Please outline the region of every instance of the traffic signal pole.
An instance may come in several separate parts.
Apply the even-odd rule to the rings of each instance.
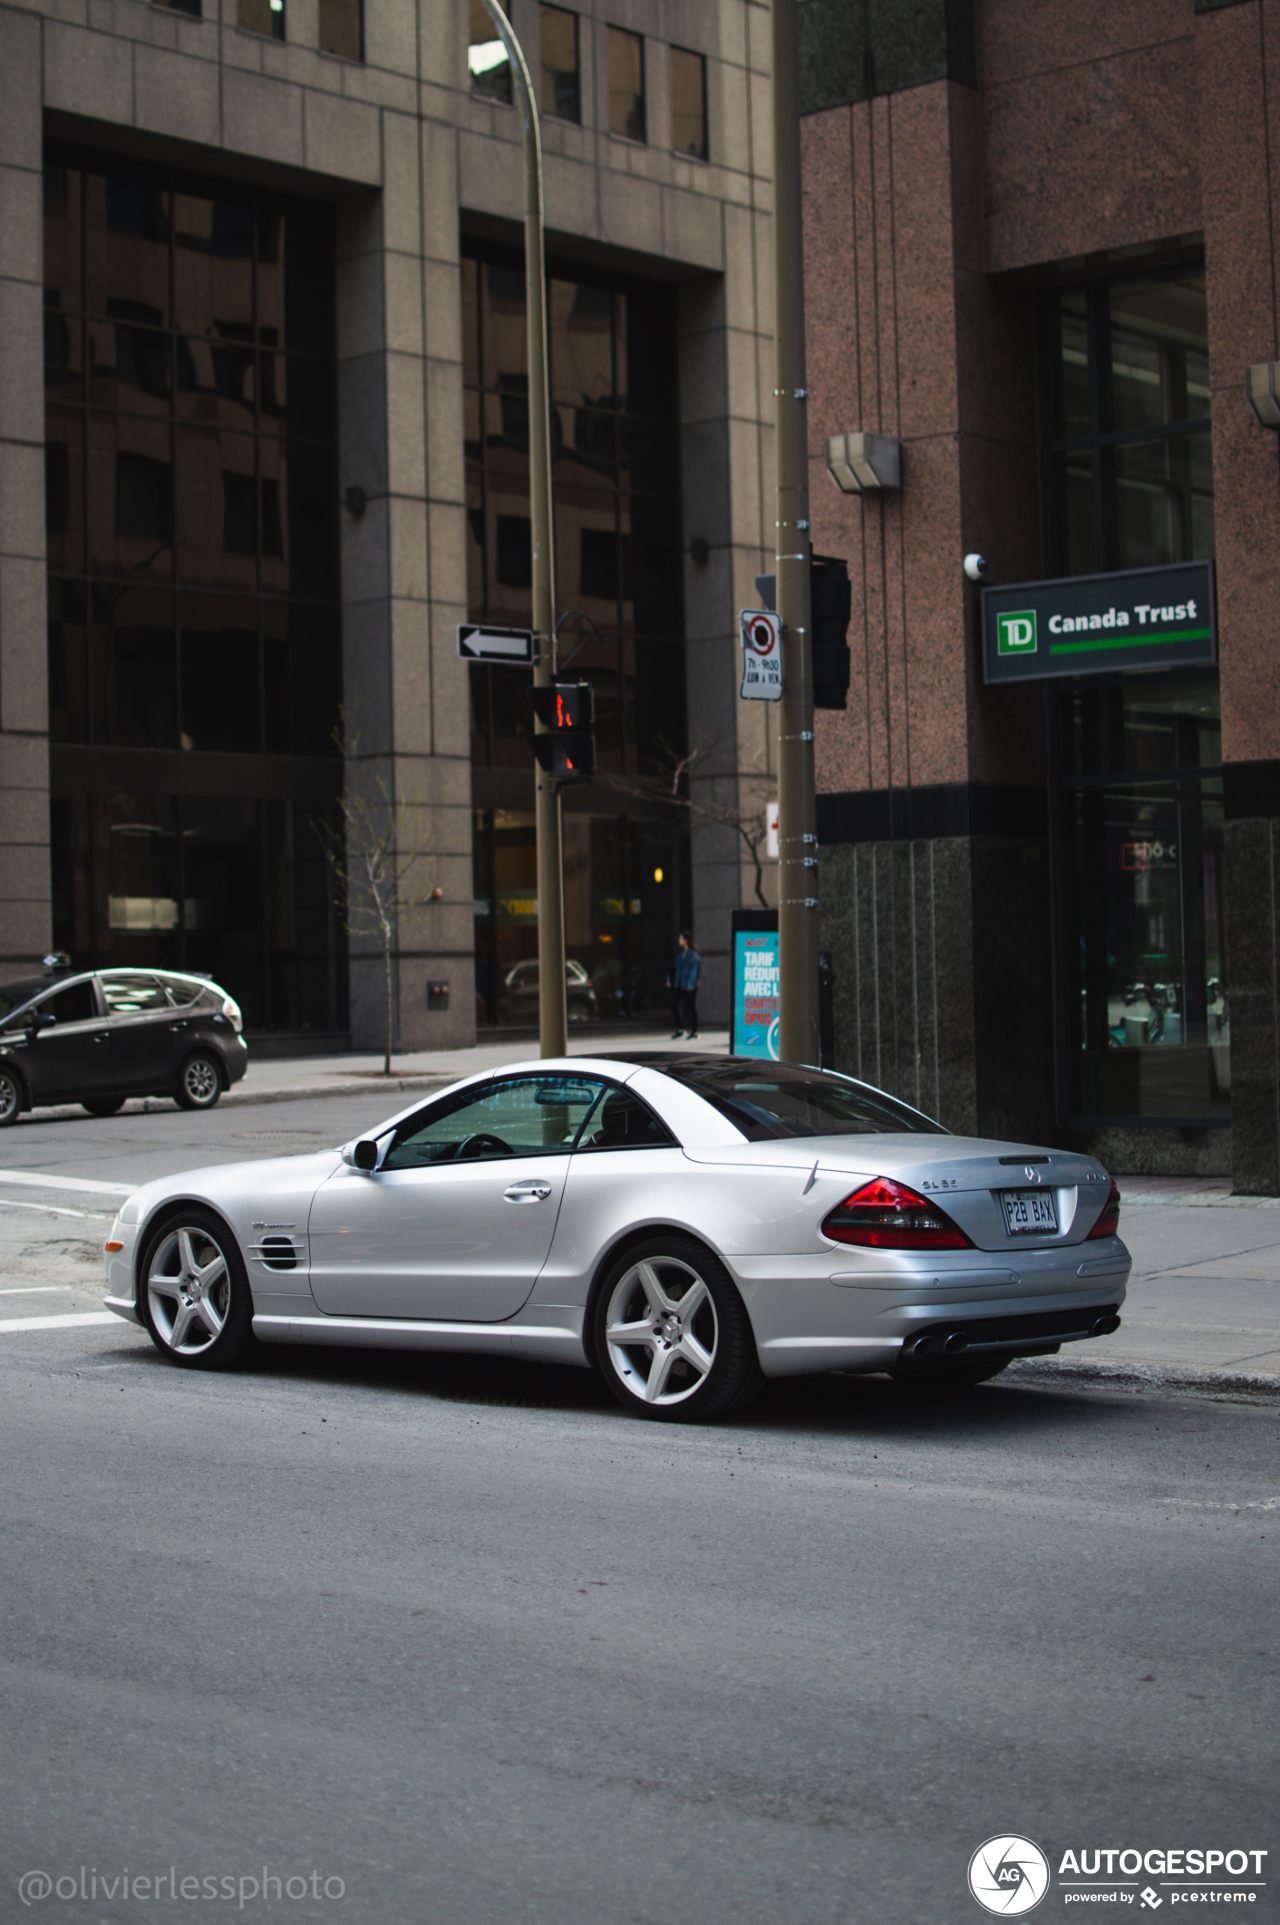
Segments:
[[[818,918],[810,584],[810,558],[803,254],[795,0],[772,0],[776,463],[776,608],[782,622],[783,695],[778,703],[779,857],[779,1055],[782,1060],[816,1065],[819,1061],[818,1006]]]
[[[555,675],[554,561],[549,387],[545,326],[546,313],[542,173],[538,112],[525,56],[498,0],[483,2],[509,57],[522,122],[525,196],[524,224],[534,653],[534,687],[549,686]],[[540,1053],[543,1058],[567,1054],[567,1027],[561,802],[552,773],[540,766],[536,769],[536,832]],[[533,726],[540,734],[548,725],[539,717]]]

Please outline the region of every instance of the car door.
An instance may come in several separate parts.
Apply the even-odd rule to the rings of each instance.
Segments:
[[[108,1014],[114,1080],[118,1088],[152,1092],[169,1089],[175,1081],[182,1039],[175,1026],[182,1020],[175,1014],[160,978],[150,972],[115,970],[103,972],[98,979]]]
[[[399,1126],[376,1171],[364,1173],[344,1165],[319,1189],[308,1220],[312,1292],[322,1312],[337,1315],[490,1322],[513,1316],[525,1302],[549,1253],[574,1140],[604,1087],[598,1079],[534,1072],[473,1085],[418,1112]]]
[[[51,992],[37,1001],[21,1020],[20,1038],[11,1038],[15,1060],[28,1079],[35,1103],[67,1098],[73,1100],[107,1091],[113,1083],[109,1028],[100,1015],[94,981],[87,978]]]

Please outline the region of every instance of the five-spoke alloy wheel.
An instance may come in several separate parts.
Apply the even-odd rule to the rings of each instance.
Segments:
[[[138,1282],[139,1310],[155,1345],[172,1361],[188,1367],[221,1368],[240,1361],[253,1344],[251,1295],[243,1262],[233,1237],[213,1213],[193,1207],[157,1226],[144,1251]]]
[[[692,1239],[673,1234],[650,1239],[621,1256],[609,1272],[596,1299],[595,1342],[597,1360],[609,1386],[627,1408],[650,1418],[692,1420],[725,1415],[748,1402],[762,1382],[753,1334],[744,1307],[722,1265]]]
[[[218,1065],[209,1054],[197,1053],[188,1058],[179,1075],[175,1098],[179,1106],[188,1110],[211,1109],[218,1101],[223,1087]]]

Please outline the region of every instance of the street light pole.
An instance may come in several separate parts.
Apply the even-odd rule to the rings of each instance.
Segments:
[[[810,559],[802,212],[795,0],[772,0],[776,461],[776,608],[782,622],[783,694],[778,706],[779,834],[779,1056],[785,1061],[815,1064],[819,1061],[817,989],[818,963],[818,914],[810,591]]]
[[[549,388],[545,325],[546,310],[541,151],[538,112],[528,68],[519,43],[498,0],[482,0],[510,61],[522,122],[525,200],[524,223],[534,655],[533,679],[536,686],[550,685],[555,675],[554,558]],[[562,838],[560,794],[549,770],[536,769],[536,819],[540,1048],[542,1058],[567,1054],[567,1029]],[[547,725],[537,717],[534,730],[542,732]]]

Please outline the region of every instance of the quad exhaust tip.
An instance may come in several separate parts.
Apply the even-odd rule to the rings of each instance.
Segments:
[[[967,1348],[968,1338],[962,1330],[948,1333],[935,1331],[926,1333],[908,1341],[904,1346],[904,1354],[911,1358],[922,1358],[932,1355],[956,1356]]]

